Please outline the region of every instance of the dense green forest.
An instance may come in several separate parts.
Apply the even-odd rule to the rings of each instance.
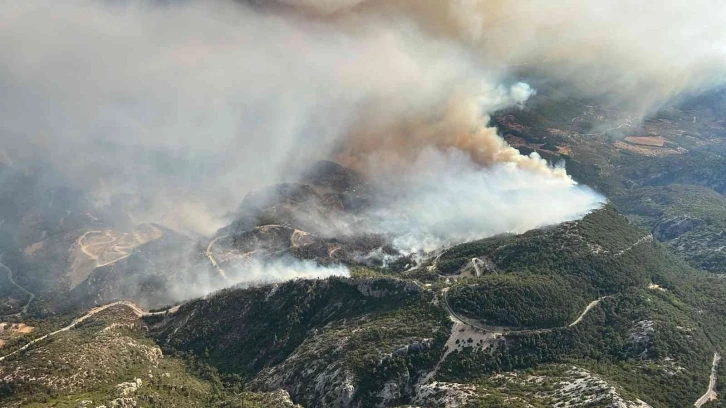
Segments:
[[[451,307],[462,315],[497,325],[503,325],[518,328],[545,328],[563,326],[574,320],[575,316],[584,308],[583,297],[573,290],[564,279],[539,275],[497,274],[473,280],[473,284],[457,286],[448,296]]]

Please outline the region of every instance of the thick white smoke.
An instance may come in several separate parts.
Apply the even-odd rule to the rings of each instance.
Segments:
[[[395,236],[394,245],[400,250],[407,253],[426,252],[452,244],[483,238],[503,233],[522,233],[532,229],[580,218],[590,211],[600,207],[605,203],[605,198],[587,187],[575,185],[569,179],[553,177],[545,173],[535,173],[519,168],[514,162],[505,162],[483,169],[458,150],[441,151],[429,148],[421,154],[415,164],[416,171],[410,173],[393,185],[386,184],[391,199],[386,206],[379,208],[371,215],[375,225],[383,231]],[[542,160],[534,153],[530,160]]]
[[[217,216],[236,207],[248,190],[278,181],[292,169],[313,160],[332,157],[366,172],[374,182],[384,179],[398,189],[395,211],[405,214],[406,224],[445,242],[501,232],[515,232],[576,217],[597,206],[602,199],[571,181],[562,168],[553,168],[539,158],[520,155],[487,126],[487,114],[498,108],[523,104],[532,91],[526,84],[501,83],[508,73],[519,70],[542,70],[598,94],[615,94],[646,108],[676,93],[715,83],[723,63],[722,4],[673,2],[654,9],[640,2],[477,0],[366,1],[290,0],[259,5],[209,0],[164,7],[145,2],[126,2],[25,0],[0,3],[0,134],[3,150],[14,164],[44,163],[71,183],[92,193],[99,205],[134,204],[121,207],[139,222],[155,221],[208,234],[222,225]]]
[[[335,25],[260,11],[240,4],[211,1],[168,7],[75,0],[67,1],[33,0],[0,3],[0,49],[4,62],[0,70],[0,134],[2,146],[16,164],[48,163],[73,186],[91,191],[101,205],[120,200],[137,203],[132,216],[139,221],[182,221],[171,226],[210,233],[222,225],[210,218],[208,225],[201,225],[189,210],[220,214],[235,208],[248,190],[279,181],[283,173],[298,164],[327,157],[336,145],[346,138],[361,109],[375,109],[379,120],[390,120],[405,112],[429,111],[446,98],[454,86],[488,79],[458,46],[424,35],[417,26],[403,22],[391,25],[372,20],[347,33]]]
[[[235,284],[241,284],[255,282],[272,282],[289,280],[294,279],[322,279],[333,276],[349,276],[349,270],[343,265],[321,266],[312,261],[302,261],[295,259],[290,259],[284,258],[266,262],[255,260],[247,264],[237,266],[233,269],[227,271],[230,276],[230,280]]]
[[[198,280],[192,285],[179,285],[173,284],[168,288],[170,298],[174,301],[182,301],[207,295],[216,291],[233,286],[242,286],[257,285],[299,279],[323,279],[334,276],[349,277],[350,273],[347,267],[340,265],[321,266],[312,261],[299,260],[289,257],[285,257],[266,261],[258,259],[252,259],[245,263],[226,268],[226,279],[217,279],[217,275],[209,276],[205,273],[196,274]]]

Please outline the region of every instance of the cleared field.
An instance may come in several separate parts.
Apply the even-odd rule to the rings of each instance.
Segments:
[[[34,329],[34,327],[26,325],[25,323],[0,323],[0,348],[2,348],[8,340],[14,337],[25,335],[31,333]]]
[[[665,157],[665,156],[682,154],[686,152],[686,150],[681,148],[674,149],[663,147],[652,146],[646,145],[636,145],[619,141],[618,141],[613,144],[616,148],[633,152],[644,156],[655,157]]]
[[[87,231],[77,239],[71,250],[71,264],[68,269],[68,277],[70,278],[71,288],[75,287],[87,278],[94,269],[112,264],[130,256],[134,249],[146,243],[160,238],[164,235],[161,230],[150,224],[142,224],[131,233],[126,233],[113,230],[95,231]]]
[[[160,230],[150,225],[142,225],[132,234],[123,233],[111,230],[103,231],[90,231],[84,234],[78,241],[79,247],[84,254],[96,261],[96,267],[104,266],[115,262],[129,256],[131,250],[147,242],[160,238],[163,234]]]
[[[667,140],[660,136],[639,136],[637,137],[626,137],[625,141],[632,144],[648,146],[659,147],[663,147]]]

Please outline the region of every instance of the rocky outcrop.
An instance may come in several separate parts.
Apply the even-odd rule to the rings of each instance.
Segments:
[[[624,347],[627,355],[639,358],[649,358],[651,353],[653,342],[653,337],[655,333],[654,322],[651,320],[640,320],[631,329],[625,342]]]
[[[700,227],[704,224],[703,220],[686,216],[679,217],[663,220],[656,225],[653,232],[657,239],[663,241],[668,241],[676,238],[688,232],[696,229]]]
[[[142,387],[143,383],[140,378],[136,378],[134,381],[126,382],[118,384],[115,388],[118,395],[122,397],[125,397],[131,394],[135,394],[138,389]]]
[[[405,356],[409,354],[414,354],[422,352],[431,348],[433,343],[433,339],[426,339],[401,347],[393,352],[393,355],[400,356]]]
[[[552,395],[558,400],[557,407],[575,407],[598,406],[610,408],[652,408],[648,404],[638,399],[634,400],[626,400],[620,394],[619,390],[598,376],[584,369],[577,367],[574,367],[567,373],[571,378],[560,382],[558,387]]]
[[[95,408],[135,408],[138,406],[136,401],[132,398],[117,398],[109,401],[104,405],[99,406]]]
[[[433,381],[416,387],[416,396],[412,401],[415,405],[425,407],[434,407],[457,408],[466,406],[470,399],[476,396],[476,389],[475,385]]]

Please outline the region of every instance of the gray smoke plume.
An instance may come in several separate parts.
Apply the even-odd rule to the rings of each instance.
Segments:
[[[594,1],[558,3],[539,1],[295,1],[248,4],[210,0],[161,6],[145,2],[118,2],[27,0],[0,3],[0,108],[0,138],[4,157],[15,166],[47,166],[65,182],[90,193],[98,206],[111,206],[122,200],[124,215],[138,222],[156,221],[179,230],[210,234],[225,223],[221,216],[235,208],[248,191],[278,181],[313,160],[332,157],[361,171],[376,184],[384,178],[408,198],[397,201],[410,223],[436,233],[443,242],[499,232],[519,231],[577,217],[601,204],[602,198],[573,182],[562,168],[552,166],[537,156],[522,156],[488,127],[488,114],[503,107],[523,105],[535,89],[507,78],[512,72],[538,64],[537,70],[564,78],[575,78],[574,85],[597,94],[616,93],[642,110],[675,94],[714,83],[722,67],[721,32],[714,31],[724,6],[688,2],[702,21],[682,12],[680,1],[652,10],[623,1],[604,4]],[[436,161],[436,173],[422,162]]]
[[[396,183],[380,186],[392,197],[388,204],[378,208],[370,214],[379,230],[397,237],[393,245],[405,253],[428,252],[444,246],[505,233],[521,233],[535,228],[580,218],[593,209],[600,207],[605,203],[605,198],[586,187],[573,186],[570,179],[553,177],[549,174],[524,171],[511,162],[499,163],[484,170],[459,150],[440,151],[435,149],[428,149],[421,154],[414,165],[417,171],[411,172]],[[534,156],[530,160],[541,160]]]
[[[287,257],[266,261],[254,260],[243,265],[238,265],[226,269],[228,280],[198,278],[194,285],[183,285],[173,284],[169,289],[169,296],[173,302],[182,301],[207,295],[216,291],[232,286],[244,287],[298,279],[323,279],[334,276],[348,277],[350,273],[347,267],[340,265],[323,266],[311,261],[303,261]]]
[[[280,0],[276,3],[308,11],[326,20],[357,21],[363,16],[376,16],[383,19],[411,18],[430,35],[455,41],[480,56],[489,70],[537,72],[563,80],[589,96],[606,97],[609,101],[627,105],[637,113],[644,113],[685,92],[698,92],[726,82],[726,33],[723,29],[723,22],[726,17],[726,3],[712,0],[680,0],[658,3],[641,0],[564,0],[556,2],[545,0]]]

